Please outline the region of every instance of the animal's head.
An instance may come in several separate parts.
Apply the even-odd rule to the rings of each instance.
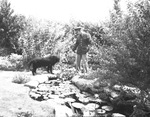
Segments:
[[[55,61],[56,59],[56,63],[60,61],[60,58],[56,56]]]
[[[57,56],[52,56],[52,60],[53,58],[54,63],[58,63],[60,60],[61,59]]]

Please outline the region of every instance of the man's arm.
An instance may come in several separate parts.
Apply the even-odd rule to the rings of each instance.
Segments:
[[[90,34],[87,34],[88,42],[89,45],[93,44],[92,43],[92,39]]]
[[[79,44],[78,39],[76,39],[76,41],[72,49],[73,51],[74,53],[76,49]]]

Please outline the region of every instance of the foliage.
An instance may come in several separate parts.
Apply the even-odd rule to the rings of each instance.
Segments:
[[[11,10],[11,4],[6,0],[2,0],[0,3],[0,38],[1,36],[0,41],[0,45],[1,47],[5,47],[10,49],[10,51],[15,52],[18,48],[18,38],[20,33],[24,28],[25,21],[24,23],[24,21],[25,17],[17,15],[13,15],[14,12],[12,8]]]
[[[11,66],[12,67],[10,60],[9,62],[7,57],[0,57],[0,69],[3,70],[11,70]]]
[[[25,112],[17,112],[16,115],[18,117],[33,117],[33,113],[29,111]]]
[[[28,75],[21,73],[19,73],[13,77],[12,82],[14,83],[23,84],[29,82],[30,78]]]
[[[128,6],[128,14],[124,15],[121,11],[120,7],[119,6],[119,0],[115,0],[114,9],[115,10],[111,12],[111,20],[109,23],[109,33],[108,33],[112,40],[112,48],[108,53],[112,56],[115,61],[112,65],[110,63],[109,68],[111,71],[120,75],[122,79],[122,82],[127,82],[135,85],[142,89],[146,89],[149,83],[150,69],[149,64],[150,62],[149,55],[150,57],[149,48],[150,43],[149,38],[150,34],[149,29],[150,14],[149,7],[150,9],[150,4],[147,0],[143,1],[139,1],[134,4],[129,3]]]
[[[50,54],[54,54],[54,50],[57,37],[56,36],[57,29],[53,27],[57,25],[56,24],[46,23],[47,24],[42,24],[42,22],[38,21],[35,20],[30,18],[26,21],[28,22],[24,31],[22,31],[20,37],[18,41],[19,43],[20,48],[21,46],[22,51],[24,67],[27,67],[27,63],[32,59],[35,57],[39,57],[44,56]]]
[[[23,70],[23,62],[22,64],[23,59],[22,55],[13,54],[13,52],[11,55],[3,57],[0,57],[0,69],[3,70],[11,70],[15,71],[18,70]]]
[[[12,53],[8,58],[8,62],[9,60],[12,66],[12,69],[15,70],[19,70],[23,69],[23,56],[21,55],[16,54]]]

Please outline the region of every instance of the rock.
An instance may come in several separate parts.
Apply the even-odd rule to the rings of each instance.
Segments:
[[[116,98],[120,96],[118,93],[113,91],[112,93],[111,91],[111,96],[112,98]]]
[[[54,84],[54,86],[59,86],[60,82],[61,81],[55,81]]]
[[[59,98],[59,95],[48,94],[50,95],[47,96],[51,99],[54,99]]]
[[[73,102],[75,103],[72,103],[72,106],[75,108],[81,109],[85,107],[85,105],[81,103],[77,102]]]
[[[48,76],[48,80],[57,80],[58,78],[58,76],[54,74],[49,74]]]
[[[56,104],[63,105],[65,104],[65,100],[61,98],[56,98],[54,99],[53,99]]]
[[[38,91],[44,92],[48,92],[49,91],[48,87],[45,86],[47,85],[41,84],[39,85],[38,86]]]
[[[99,82],[95,82],[93,85],[94,88],[99,89],[100,87],[100,83]]]
[[[104,103],[104,101],[99,98],[97,99],[98,98],[89,97],[88,98],[90,102],[99,103]]]
[[[123,97],[125,101],[132,100],[136,99],[136,95],[132,93],[125,93],[123,96]]]
[[[55,117],[72,117],[73,115],[73,114],[72,110],[68,107],[64,105],[57,104],[54,100],[49,100],[47,101],[53,108],[54,106],[55,112]]]
[[[62,72],[61,70],[53,70],[54,75],[55,74],[58,74]]]
[[[95,99],[96,98],[99,98],[99,95],[98,94],[94,94]]]
[[[38,94],[35,92],[31,92],[33,91],[29,92],[29,96],[34,99],[37,100],[41,101],[42,99],[43,101],[43,96],[39,94]]]
[[[118,113],[114,113],[113,112],[112,117],[127,117],[125,115]]]
[[[106,93],[102,92],[103,93],[99,93],[99,97],[100,99],[105,101],[109,101],[109,97]]]
[[[101,109],[96,109],[96,112],[99,114],[105,114],[107,112],[105,110]]]
[[[79,97],[79,101],[83,103],[89,103],[89,98]]]
[[[95,109],[99,108],[99,104],[94,103],[90,103],[86,105],[85,108],[89,110],[97,110]]]
[[[78,88],[82,91],[88,92],[89,93],[93,93],[92,89],[91,91],[92,86],[92,82],[89,80],[85,80],[87,79],[79,78],[81,77],[77,75],[72,78],[72,83]]]
[[[104,92],[109,95],[111,94],[112,90],[110,88],[106,87],[102,89],[104,90]]]
[[[109,86],[108,85],[106,82],[102,82],[102,81],[97,80],[93,82],[93,87],[97,89],[105,87]]]
[[[37,88],[39,84],[39,82],[35,80],[31,80],[33,81],[30,81],[27,83],[23,85],[26,86],[30,88]]]
[[[75,94],[74,92],[67,92],[65,93],[64,91],[63,95],[66,96],[64,97]]]
[[[49,98],[47,95],[43,95],[43,99],[46,100],[50,99]]]
[[[66,106],[60,105],[58,106],[56,106],[55,109],[55,117],[72,117],[73,115],[73,113],[71,109]]]
[[[52,100],[52,98],[47,100],[47,103],[51,105],[49,106],[52,106],[54,108],[58,106],[56,105],[65,105],[65,100],[61,98],[57,97],[53,98]]]
[[[39,81],[37,82],[42,83],[48,81],[48,76],[51,74],[43,74],[39,75],[31,76],[31,79],[34,80]]]
[[[114,85],[113,88],[114,90],[119,91],[122,89],[122,86],[118,85]]]
[[[76,100],[72,98],[65,98],[65,102],[75,102]]]
[[[80,76],[81,75],[77,75],[73,77],[71,81],[73,82],[77,82],[79,80]]]
[[[102,106],[101,108],[104,110],[108,111],[112,111],[113,109],[113,107],[111,106]]]
[[[93,80],[88,80],[84,78],[81,78],[81,77],[77,75],[72,78],[72,83],[82,91],[88,92],[88,93],[93,95],[95,93],[100,93],[104,91],[104,87],[106,86],[105,83],[101,83],[97,81],[95,80],[97,79]]]
[[[53,73],[57,75],[58,77],[60,75],[62,71],[60,70],[53,70]]]

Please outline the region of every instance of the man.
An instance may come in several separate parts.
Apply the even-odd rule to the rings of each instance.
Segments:
[[[91,43],[91,37],[89,33],[84,32],[82,28],[80,27],[78,27],[74,29],[75,31],[76,36],[75,34],[76,41],[74,47],[72,49],[75,53],[75,50],[77,54],[76,59],[76,67],[77,71],[79,71],[80,73],[81,69],[80,65],[81,63],[81,59],[83,63],[83,68],[84,72],[85,72],[87,73],[89,69],[88,65],[87,54],[88,50],[89,52],[89,46]]]

